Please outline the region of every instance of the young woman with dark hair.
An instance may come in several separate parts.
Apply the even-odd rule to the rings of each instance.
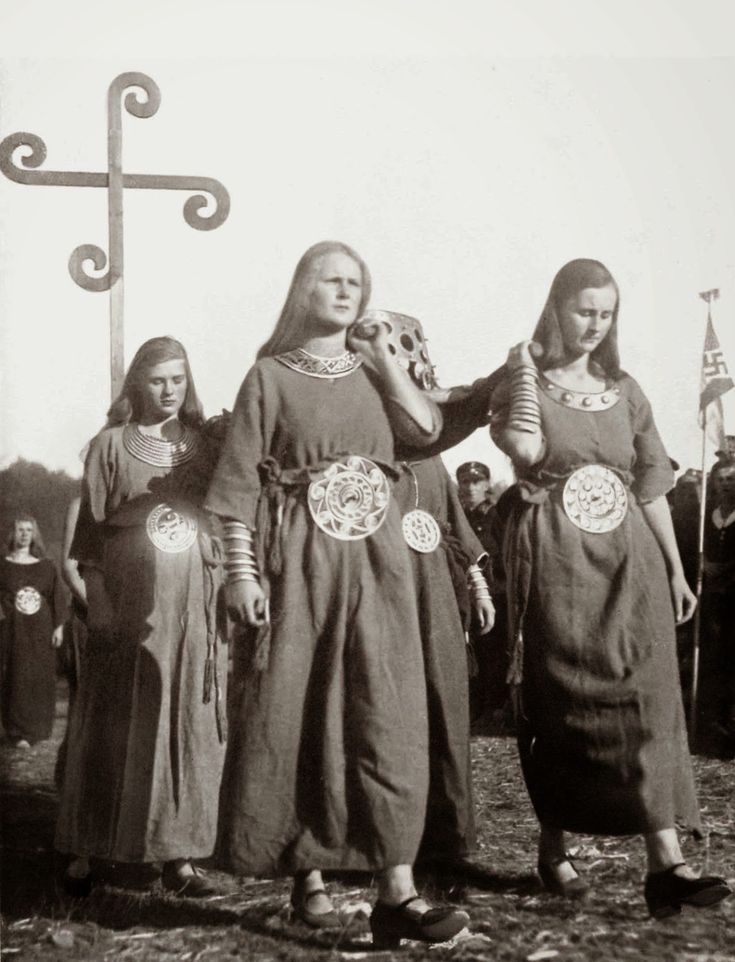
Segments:
[[[510,350],[504,378],[491,397],[493,440],[512,460],[520,482],[504,540],[511,628],[511,681],[516,685],[520,752],[525,780],[541,826],[538,865],[542,881],[551,892],[575,898],[589,889],[566,855],[564,832],[644,836],[648,860],[645,896],[651,914],[660,917],[680,911],[682,904],[710,905],[730,894],[723,878],[696,878],[684,861],[674,825],[679,820],[696,831],[700,824],[681,701],[674,627],[691,617],[696,602],[685,580],[665,496],[673,483],[672,466],[655,427],[650,405],[635,380],[620,370],[617,345],[619,290],[611,275],[600,262],[581,258],[567,264],[557,273],[533,338]]]

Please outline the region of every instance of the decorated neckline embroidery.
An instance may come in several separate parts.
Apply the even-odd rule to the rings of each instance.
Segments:
[[[199,447],[199,436],[184,424],[181,437],[175,441],[171,441],[146,434],[136,425],[127,425],[123,432],[123,444],[127,452],[140,461],[156,467],[174,467],[185,463],[193,458]]]
[[[291,369],[312,377],[330,379],[343,377],[351,373],[362,365],[362,359],[352,352],[346,351],[342,354],[335,357],[322,357],[312,354],[300,347],[291,351],[276,356],[276,360]]]
[[[571,390],[556,384],[540,374],[539,382],[545,394],[556,402],[566,407],[590,412],[605,410],[611,408],[617,404],[621,398],[621,389],[617,383],[610,382],[602,392],[583,392]]]

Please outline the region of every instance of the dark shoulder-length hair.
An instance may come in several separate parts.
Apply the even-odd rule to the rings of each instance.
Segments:
[[[127,371],[120,394],[113,402],[107,414],[106,428],[140,420],[144,411],[144,400],[142,388],[150,369],[161,363],[172,360],[180,360],[184,362],[187,384],[186,395],[178,416],[182,423],[196,428],[203,424],[204,418],[202,406],[197,394],[186,351],[179,341],[169,336],[163,336],[150,339],[143,343],[136,353]]]
[[[533,339],[543,347],[543,354],[537,365],[543,370],[559,367],[568,361],[559,320],[560,309],[566,300],[585,289],[612,286],[616,293],[616,302],[611,326],[605,338],[591,354],[590,361],[600,374],[607,377],[619,377],[621,373],[618,346],[618,316],[620,305],[620,295],[618,285],[610,272],[601,262],[592,259],[580,258],[569,262],[560,269],[553,280],[546,302],[533,334]]]
[[[27,513],[20,513],[14,517],[6,539],[6,546],[8,554],[15,549],[15,532],[16,524],[23,522],[31,523],[33,527],[33,536],[29,550],[33,556],[40,559],[46,557],[46,548],[36,519],[31,515]]]
[[[348,256],[357,264],[360,269],[362,280],[361,298],[357,317],[363,313],[369,301],[371,290],[371,278],[367,266],[361,257],[347,244],[337,241],[323,241],[312,246],[303,254],[297,265],[281,314],[271,335],[258,351],[257,358],[262,358],[284,353],[302,345],[306,339],[311,297],[324,259],[328,254],[339,253]]]

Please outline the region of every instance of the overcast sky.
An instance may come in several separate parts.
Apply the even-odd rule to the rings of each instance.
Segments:
[[[123,115],[124,170],[139,173],[193,174],[221,179],[233,198],[229,221],[213,232],[196,232],[181,217],[187,193],[125,191],[126,360],[144,339],[168,332],[184,341],[208,415],[231,406],[239,384],[279,313],[296,261],[307,246],[320,239],[341,238],[361,252],[374,274],[374,305],[420,317],[444,385],[468,382],[498,367],[512,344],[530,335],[556,269],[572,257],[591,256],[606,262],[622,287],[621,350],[623,365],[644,386],[669,452],[684,465],[699,463],[701,436],[695,422],[706,309],[697,292],[719,286],[714,321],[732,372],[735,368],[735,124],[730,106],[735,85],[735,15],[729,2],[617,3],[365,2],[127,2],[114,15],[91,3],[54,4],[29,1],[0,12],[0,138],[20,129],[42,136],[49,153],[43,169],[106,170],[106,87],[121,71],[143,70],[162,88],[162,106],[150,120]],[[108,402],[108,294],[84,292],[68,277],[67,257],[82,242],[107,247],[105,190],[17,185],[0,176],[1,468],[20,456],[80,474],[79,450],[102,423]],[[446,457],[450,469],[469,457],[487,461],[502,475],[506,461],[482,430]],[[725,402],[728,430],[735,433],[735,397]]]

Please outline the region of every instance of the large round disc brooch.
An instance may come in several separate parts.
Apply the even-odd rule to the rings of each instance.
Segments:
[[[149,539],[156,548],[167,553],[180,553],[192,546],[196,540],[198,527],[196,518],[181,513],[165,503],[157,506],[149,514],[146,523],[146,532]]]
[[[390,495],[389,484],[382,470],[369,459],[357,456],[350,456],[343,462],[335,462],[324,471],[323,478],[312,482],[308,488],[307,499],[312,518],[321,530],[338,540],[359,540],[367,537],[380,527],[386,516]]]
[[[625,487],[617,475],[610,469],[602,465],[592,464],[577,469],[568,479],[565,485],[563,495],[563,506],[568,519],[579,528],[590,533],[605,533],[613,530],[621,524],[627,512],[628,499]]]
[[[441,539],[441,531],[438,523],[430,513],[420,509],[415,509],[403,515],[402,524],[403,536],[408,546],[420,553],[431,553],[439,546]]]
[[[18,612],[27,615],[32,615],[38,612],[41,606],[41,596],[38,590],[32,586],[26,586],[18,589],[15,595],[15,607]]]

